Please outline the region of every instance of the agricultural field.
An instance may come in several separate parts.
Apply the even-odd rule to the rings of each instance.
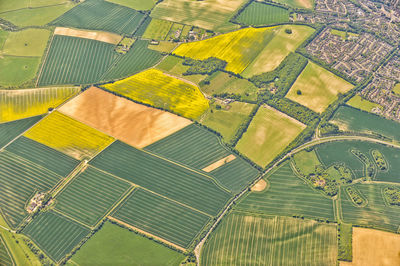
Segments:
[[[79,87],[62,87],[58,88],[41,88],[18,90],[0,90],[0,122],[5,122],[40,115],[48,112],[49,108],[55,108],[71,97],[78,93],[80,89]]]
[[[57,262],[58,262],[66,255],[72,251],[72,250],[83,238],[89,234],[90,230],[87,228],[53,211],[48,211],[39,215],[30,223],[24,228],[23,233],[28,236],[52,259]]]
[[[124,6],[137,10],[151,10],[154,6],[156,4],[157,0],[108,0],[106,1],[110,2]]]
[[[138,148],[142,148],[163,138],[183,128],[192,123],[191,121],[173,114],[142,105],[138,104],[95,87],[92,87],[87,90],[71,101],[62,106],[59,111],[85,124],[108,134],[128,144]]]
[[[344,93],[353,88],[353,85],[316,64],[309,61],[306,67],[297,79],[289,91],[286,97],[307,107],[316,112],[321,113],[332,103],[336,100],[339,93]]]
[[[148,47],[149,49],[160,52],[161,53],[169,53],[179,45],[180,44],[174,43],[176,42],[166,41],[159,41],[159,43],[157,44],[149,44]]]
[[[290,7],[304,9],[312,9],[314,6],[314,0],[275,0],[273,1],[282,4],[287,5]]]
[[[198,88],[194,85],[185,82],[172,76],[163,73],[161,70],[151,69],[116,82],[103,85],[105,89],[139,102],[160,108],[166,109],[185,117],[194,119],[200,116],[209,106],[208,102]]]
[[[315,30],[309,26],[301,25],[284,25],[280,26],[269,28],[271,32],[271,39],[265,46],[261,47],[262,49],[259,53],[246,68],[242,73],[243,77],[249,78],[256,75],[272,71],[277,68],[280,64],[290,53],[295,51],[304,41],[310,37]],[[290,30],[290,35],[286,32]]]
[[[314,150],[310,151],[306,151],[304,150],[297,153],[293,156],[294,161],[296,166],[302,174],[307,175],[311,174],[315,172],[315,166],[322,165],[322,164],[319,160],[317,154]]]
[[[236,147],[238,150],[260,166],[264,167],[269,163],[284,150],[286,146],[290,144],[301,132],[306,126],[298,121],[268,106],[264,105],[257,112],[250,124],[247,130],[239,141]]]
[[[0,123],[0,148],[2,148],[14,139],[27,130],[40,120],[43,116],[35,116],[37,117],[33,117],[19,120],[5,123]]]
[[[108,32],[97,31],[87,30],[77,29],[62,27],[56,27],[54,31],[54,35],[60,35],[74,37],[89,39],[99,41],[116,45],[120,43],[123,37],[117,34]]]
[[[199,85],[202,80],[205,79],[206,75],[197,74],[195,75],[183,75],[183,73],[187,71],[190,67],[191,66],[186,66],[182,64],[184,61],[184,59],[175,56],[169,55],[171,56],[168,56],[155,67],[155,68],[160,70],[167,74],[170,74],[176,77],[182,78],[184,79],[192,82]],[[149,48],[151,47],[150,45]]]
[[[128,182],[114,177],[106,173],[92,167],[88,167],[76,177],[56,197],[57,204],[55,209],[87,225],[92,226],[96,225],[107,213],[128,191],[131,186]]]
[[[174,23],[170,21],[158,19],[152,19],[149,25],[144,33],[142,37],[145,39],[161,40],[165,40],[171,28]]]
[[[15,10],[19,9],[32,8],[37,8],[52,5],[61,4],[66,1],[64,0],[41,0],[37,1],[23,0],[15,0],[15,1],[2,3],[1,8],[3,12]]]
[[[0,53],[12,56],[41,57],[44,52],[49,38],[51,34],[49,30],[43,29],[26,29],[21,31],[13,32],[9,32],[7,38]]]
[[[178,48],[174,50],[174,54],[199,60],[203,60],[213,56],[227,62],[226,70],[236,73],[241,73],[259,54],[267,43],[272,39],[273,35],[271,28],[247,28],[228,33],[200,41],[181,44]]]
[[[104,134],[59,112],[54,112],[46,117],[24,134],[24,136],[62,152],[76,159],[81,160],[90,158],[102,150],[114,141],[113,138]]]
[[[162,265],[173,266],[178,265],[184,259],[183,255],[136,233],[130,231],[117,225],[107,222],[106,222],[98,232],[88,240],[78,252],[74,255],[70,261],[72,265],[96,265],[100,264],[113,265]]]
[[[116,141],[89,163],[95,167],[127,180],[132,183],[171,199],[187,205],[210,215],[217,215],[233,195],[216,184],[215,181],[208,176],[184,167],[170,161],[152,155],[146,152],[138,150],[122,142]]]
[[[78,5],[50,23],[52,25],[76,28],[88,29],[112,32],[122,35],[132,35],[138,28],[143,20],[145,19],[146,15],[133,9],[128,8],[105,1],[101,0],[86,0],[86,1]]]
[[[0,264],[6,266],[11,266],[15,264],[12,256],[8,249],[8,248],[5,243],[0,234]]]
[[[287,9],[272,5],[259,2],[253,2],[243,10],[236,19],[237,22],[247,25],[259,26],[260,25],[267,25],[281,23],[289,21],[289,12]]]
[[[362,110],[368,112],[373,112],[374,109],[382,109],[382,108],[379,104],[371,102],[362,98],[360,95],[355,95],[354,97],[349,100],[346,104],[354,108]]]
[[[151,17],[161,19],[177,22],[184,24],[192,25],[209,30],[224,32],[238,28],[238,26],[229,22],[230,18],[234,15],[235,11],[239,9],[241,5],[246,2],[243,0],[223,0],[225,1],[211,0],[206,2],[183,0],[166,0],[156,5],[151,14]]]
[[[335,113],[330,121],[337,125],[338,125],[340,130],[345,131],[365,133],[376,135],[382,135],[388,138],[395,140],[400,141],[400,124],[394,121],[385,119],[377,115],[369,113],[346,106],[341,106]]]
[[[202,251],[200,261],[200,265],[253,265],[261,264],[266,265],[336,265],[337,253],[336,226],[317,222],[309,220],[304,220],[285,217],[276,217],[252,216],[245,214],[233,212],[227,217],[222,222],[207,241]]]
[[[177,204],[177,203],[142,189],[136,189],[122,205],[118,207],[112,217],[122,222],[161,238],[181,247],[187,248],[198,234],[209,221],[210,217],[193,209]]]
[[[40,57],[23,57],[3,55],[0,59],[0,86],[8,87],[9,86],[17,86],[32,81],[35,77],[39,67],[40,61]]]
[[[0,181],[2,185],[0,187],[0,195],[1,211],[10,228],[17,228],[28,214],[25,208],[27,201],[33,196],[35,192],[47,192],[63,178],[50,171],[43,168],[39,168],[37,165],[23,159],[6,151],[2,151],[0,154],[0,163],[2,166],[0,170]]]
[[[322,219],[330,221],[335,221],[335,214],[332,200],[323,196],[322,194],[314,190],[310,187],[302,180],[296,176],[291,167],[289,162],[286,162],[273,172],[267,176],[266,180],[268,189],[258,192],[252,192],[246,196],[236,205],[235,209],[242,211],[253,213],[263,213],[269,215],[292,216],[304,217],[311,219]]]

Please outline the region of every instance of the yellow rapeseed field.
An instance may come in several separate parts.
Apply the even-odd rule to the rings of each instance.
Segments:
[[[4,90],[0,91],[0,122],[6,122],[10,121],[34,116],[43,114],[47,112],[49,108],[55,108],[69,98],[79,92],[79,87],[66,87],[64,88],[49,88],[37,89],[15,90]]]
[[[43,144],[63,152],[77,159],[81,160],[86,158],[90,158],[113,142],[113,138],[90,127],[67,116],[56,111],[47,116],[27,132],[26,131],[25,136]]]
[[[257,56],[263,49],[273,36],[272,27],[267,28],[247,28],[221,35],[205,40],[194,42],[181,44],[174,52],[176,55],[188,57],[199,60],[203,60],[211,57],[215,57],[225,61],[228,63],[226,69],[229,71],[236,73],[241,73]]]
[[[104,85],[106,89],[127,97],[133,100],[168,110],[185,117],[194,119],[200,116],[209,106],[208,100],[202,94],[198,87],[171,76],[164,74],[162,71],[154,69],[150,69],[148,70],[116,82]]]

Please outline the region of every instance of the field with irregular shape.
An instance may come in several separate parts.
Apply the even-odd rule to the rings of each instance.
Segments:
[[[190,67],[191,66],[186,66],[182,64],[184,61],[184,59],[175,56],[169,55],[156,66],[155,67],[155,68],[172,75],[176,77],[185,78],[183,79],[188,80],[197,84],[207,76],[205,75],[198,74],[194,75],[183,75],[183,73],[187,71]]]
[[[61,107],[60,111],[84,123],[125,142],[135,147],[142,148],[167,136],[183,128],[191,123],[191,121],[173,114],[138,104],[95,87],[91,87],[83,93],[71,101]]]
[[[256,163],[261,166],[264,167],[283,151],[287,145],[291,143],[306,126],[298,121],[268,106],[261,106],[251,122],[247,130],[239,141],[236,147],[240,152],[247,156]]]
[[[267,43],[272,39],[273,35],[271,28],[247,28],[228,33],[200,41],[181,44],[173,53],[179,56],[188,57],[199,60],[203,60],[212,57],[218,58],[227,62],[226,70],[236,73],[241,73],[259,54]]]
[[[1,235],[0,236],[0,263],[5,266],[10,266],[15,265],[13,258],[6,245],[4,240],[3,239]]]
[[[357,94],[346,103],[348,105],[357,109],[359,109],[368,112],[373,112],[374,109],[382,109],[382,107],[378,104],[370,101],[363,98],[359,95]]]
[[[293,216],[298,216],[313,219],[319,218],[331,221],[335,221],[335,217],[333,205],[333,201],[331,199],[327,198],[307,185],[304,181],[297,177],[291,168],[288,161],[273,172],[266,179],[269,184],[269,188],[261,192],[252,192],[246,196],[237,204],[235,208],[248,212],[263,213],[270,215]]]
[[[83,238],[89,234],[90,230],[87,228],[53,211],[48,211],[39,215],[30,223],[24,228],[23,233],[28,236],[51,258],[55,261],[58,262],[76,246]]]
[[[182,116],[194,119],[201,115],[208,107],[208,101],[196,86],[185,82],[172,76],[167,75],[160,71],[155,69],[151,69],[116,82],[103,85],[106,89],[139,102],[153,106],[169,110]]]
[[[48,40],[50,36],[50,31],[45,29],[28,29],[9,33],[3,47],[2,52],[7,55],[18,56],[41,57],[45,50]]]
[[[33,117],[19,120],[5,123],[0,123],[0,148],[2,148],[15,138],[17,137],[32,126],[42,118],[42,116],[35,116],[37,117]]]
[[[217,215],[233,195],[219,186],[209,177],[166,160],[136,149],[121,142],[116,141],[89,163],[92,165],[117,176],[125,179],[137,185],[160,194],[171,199],[190,206],[196,209],[212,215]]]
[[[287,98],[297,102],[307,107],[316,112],[322,112],[332,103],[336,100],[339,93],[345,93],[354,87],[353,85],[318,65],[310,61],[309,61],[306,67],[297,79],[287,94]]]
[[[113,265],[128,265],[132,264],[159,265],[176,266],[184,259],[184,255],[151,240],[136,233],[109,222],[106,222],[96,234],[90,238],[76,254],[72,257],[72,261],[80,265],[96,265],[100,264]]]
[[[136,189],[122,205],[118,207],[116,211],[112,216],[117,219],[145,231],[155,235],[186,249],[203,228],[209,222],[210,217],[194,210],[142,189]]]
[[[235,20],[241,23],[248,25],[263,25],[276,24],[290,21],[289,20],[289,12],[287,9],[272,5],[262,3],[258,2],[253,2],[243,10]]]
[[[29,138],[55,149],[65,153],[79,160],[90,158],[106,147],[114,141],[113,138],[71,118],[58,112],[53,112],[42,120],[23,135]]]
[[[297,219],[285,217],[275,217],[251,216],[244,214],[233,212],[227,217],[218,226],[206,243],[201,254],[200,265],[286,265],[335,265],[337,260],[337,235],[336,226],[320,223],[314,221]]]
[[[129,189],[131,186],[128,182],[114,177],[106,173],[91,167],[89,167],[82,172],[57,195],[56,200],[57,202],[56,209],[67,215],[88,225],[93,226],[101,220],[107,213],[122,197]]]
[[[228,31],[237,28],[237,26],[229,22],[229,20],[240,6],[246,2],[243,0],[221,0],[200,1],[180,0],[166,0],[156,5],[151,14],[152,17],[162,19],[173,21],[185,24],[193,25],[210,30],[217,31]]]
[[[49,108],[55,108],[74,95],[79,92],[80,88],[76,87],[62,87],[58,88],[41,88],[17,90],[0,90],[0,122],[5,122],[40,115],[48,112]]]

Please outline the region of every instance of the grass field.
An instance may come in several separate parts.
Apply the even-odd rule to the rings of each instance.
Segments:
[[[149,49],[160,52],[161,53],[169,53],[175,48],[179,45],[179,44],[169,41],[159,41],[159,44],[149,44],[148,47]]]
[[[204,246],[201,254],[200,265],[316,265],[336,265],[337,253],[336,226],[332,225],[324,224],[309,220],[305,220],[283,217],[273,217],[253,216],[234,212],[227,216],[213,233]]]
[[[60,4],[66,1],[64,0],[41,0],[37,1],[23,0],[15,0],[15,1],[2,3],[1,8],[1,10],[4,12],[18,9],[29,8],[34,8],[52,5]]]
[[[99,222],[107,213],[122,197],[128,191],[131,186],[128,182],[118,179],[106,173],[91,167],[89,167],[75,178],[68,185],[56,198],[57,204],[56,209],[67,215],[84,223],[90,226],[93,226]]]
[[[188,205],[211,215],[216,215],[228,201],[232,195],[215,184],[210,178],[178,165],[136,149],[121,142],[115,142],[91,161],[91,165],[127,180],[146,189],[153,191],[169,198]]]
[[[242,73],[243,76],[247,78],[266,72],[270,72],[277,68],[280,64],[290,53],[295,51],[314,31],[314,29],[310,27],[302,25],[282,25],[274,28],[270,28],[273,36],[269,42],[265,46],[261,47],[262,49],[258,55],[247,67]],[[290,34],[284,32],[289,29],[293,32]]]
[[[83,238],[89,234],[89,229],[53,211],[47,211],[49,212],[42,213],[24,228],[23,233],[28,236],[50,257],[55,261],[58,262],[76,246]]]
[[[71,264],[86,265],[96,265],[100,264],[115,265],[160,265],[177,266],[184,259],[183,255],[155,242],[112,223],[106,222],[101,229],[93,236],[85,244],[72,258]]]
[[[17,86],[32,80],[34,79],[38,70],[40,62],[40,57],[23,57],[3,55],[0,59],[0,86]]]
[[[141,22],[145,19],[145,15],[133,9],[128,8],[105,1],[87,0],[85,2],[80,4],[67,12],[52,22],[50,25],[97,30],[113,32],[123,35],[132,35],[138,28]]]
[[[112,216],[119,220],[145,231],[155,235],[184,248],[187,248],[198,234],[209,221],[210,217],[189,208],[179,205],[174,202],[144,190],[138,189],[133,192],[131,196],[120,206]]]
[[[166,0],[156,5],[152,12],[151,16],[155,18],[178,22],[184,24],[194,25],[205,29],[223,32],[238,28],[237,26],[229,22],[229,20],[240,6],[246,2],[243,0],[226,0],[220,1],[216,0],[212,0],[205,2],[185,0]]]
[[[158,0],[108,0],[106,1],[121,5],[126,6],[133,9],[138,10],[149,10],[153,8],[157,1]]]
[[[289,91],[286,97],[307,107],[316,112],[322,113],[329,105],[335,101],[339,93],[344,93],[353,88],[353,85],[316,64],[309,61],[306,67],[297,79]]]
[[[289,21],[289,11],[286,9],[277,6],[266,4],[259,2],[253,2],[244,9],[236,19],[240,23],[248,25],[267,25],[286,22]]]
[[[203,60],[213,56],[227,62],[226,70],[236,73],[241,73],[258,55],[263,49],[266,44],[270,41],[273,36],[271,28],[247,28],[221,35],[208,39],[200,41],[188,43],[184,43],[174,50],[174,55],[190,57],[194,59]]]
[[[314,0],[275,0],[275,2],[282,4],[283,4],[287,5],[291,7],[298,8],[312,9],[314,4]]]
[[[287,145],[293,141],[297,136],[306,126],[294,119],[268,106],[262,106],[257,113],[251,122],[247,130],[239,141],[236,147],[239,151],[248,157],[260,166],[264,167],[283,151]]]
[[[0,194],[1,210],[4,217],[7,222],[12,228],[16,228],[28,214],[25,208],[27,202],[37,191],[44,192],[48,191],[60,181],[62,177],[55,174],[43,168],[39,168],[36,164],[26,161],[6,151],[0,152],[0,163],[2,166],[0,169],[0,180],[1,184],[0,189]]]
[[[14,260],[6,244],[0,234],[0,264],[6,266],[11,266],[15,264],[14,261]]]
[[[54,108],[58,106],[66,100],[79,92],[80,88],[76,87],[62,87],[58,88],[42,88],[18,90],[0,90],[0,122],[5,122],[30,117],[47,113],[49,108]]]
[[[392,90],[395,94],[400,95],[400,83],[397,83],[393,89]]]
[[[164,74],[160,71],[155,69],[151,69],[125,79],[108,84],[102,85],[107,89],[134,100],[140,102],[172,111],[185,117],[194,119],[201,115],[208,107],[208,102],[197,87],[171,76]]]
[[[2,49],[1,53],[8,55],[19,56],[41,57],[45,50],[48,40],[50,36],[50,31],[45,29],[27,29],[21,31],[11,32],[9,33]]]
[[[19,120],[5,123],[0,123],[0,148],[2,148],[19,135],[21,134],[32,126],[42,118],[41,116],[35,116],[37,117],[33,117]]]
[[[174,23],[170,21],[158,19],[152,19],[149,25],[144,33],[142,37],[145,39],[164,40],[166,39],[168,32],[169,34],[170,29]]]
[[[37,124],[24,134],[25,136],[50,147],[65,153],[79,160],[87,159],[93,156],[113,142],[114,139],[88,126],[73,119],[58,112],[53,112]]]
[[[6,147],[6,150],[14,154],[19,156],[24,159],[43,167],[61,176],[65,177],[70,174],[75,167],[79,165],[79,161],[60,152],[50,148],[46,146],[23,136],[21,136]]]
[[[159,63],[155,68],[172,75],[178,77],[183,78],[197,84],[207,76],[205,75],[199,75],[201,74],[193,75],[185,75],[184,77],[183,73],[187,71],[190,67],[191,66],[186,66],[182,64],[184,60],[184,59],[174,56],[167,56],[164,60]]]
[[[315,166],[320,165],[321,165],[321,162],[320,162],[316,153],[315,150],[310,151],[306,151],[304,150],[302,151],[297,153],[293,156],[296,166],[302,174],[307,175],[307,176],[312,173],[315,173]]]
[[[357,109],[364,110],[362,111],[370,112],[374,109],[379,108],[377,109],[382,109],[382,108],[379,104],[371,102],[362,98],[360,95],[355,95],[354,97],[349,100],[346,104]]]
[[[262,213],[270,215],[291,216],[298,216],[313,219],[317,218],[331,221],[335,221],[335,217],[333,205],[333,201],[323,196],[318,192],[313,190],[302,180],[295,175],[292,170],[288,161],[272,173],[268,175],[266,179],[269,184],[269,188],[261,192],[252,192],[249,194],[238,203],[235,208],[243,211],[255,213]]]

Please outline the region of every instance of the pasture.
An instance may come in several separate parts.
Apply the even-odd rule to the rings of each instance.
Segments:
[[[74,247],[79,244],[82,239],[89,234],[90,230],[87,228],[53,211],[48,211],[39,215],[30,223],[24,228],[23,233],[28,236],[51,258],[55,261],[58,262],[66,255],[71,252]]]
[[[1,236],[0,234],[0,264],[6,266],[11,266],[15,264],[12,256],[5,242]]]
[[[238,203],[235,208],[236,209],[252,213],[263,213],[268,215],[293,216],[303,217],[313,219],[323,219],[331,221],[335,221],[335,215],[332,200],[324,196],[307,185],[304,181],[297,177],[291,168],[290,163],[287,162],[280,166],[273,172],[267,176],[266,180],[269,184],[269,188],[261,192],[251,192]]]
[[[25,208],[27,201],[33,196],[35,192],[45,192],[50,191],[52,187],[56,185],[62,178],[54,173],[38,166],[15,155],[6,151],[0,152],[0,163],[2,166],[0,169],[0,181],[2,185],[0,187],[0,194],[1,210],[4,218],[11,228],[17,228],[28,214]]]
[[[332,225],[324,224],[309,220],[304,220],[285,217],[278,217],[250,216],[247,214],[233,212],[218,225],[217,229],[213,232],[203,248],[201,254],[200,265],[256,265],[260,264],[265,265],[336,265],[337,253],[336,226]]]
[[[91,87],[74,99],[61,107],[59,110],[63,113],[83,123],[108,134],[135,147],[142,148],[163,138],[183,128],[191,123],[191,121],[173,114],[138,104],[95,87]]]
[[[145,19],[146,15],[133,9],[127,8],[107,1],[87,0],[86,1],[78,5],[62,15],[50,23],[52,25],[77,28],[96,30],[112,32],[122,35],[132,35],[138,28],[143,20]]]
[[[289,91],[286,97],[307,107],[316,112],[321,113],[332,103],[336,100],[339,93],[344,93],[352,89],[354,86],[346,81],[311,61],[309,61],[306,67],[297,79]]]
[[[86,125],[58,112],[53,112],[42,120],[23,135],[29,138],[50,147],[60,151],[76,159],[81,160],[90,158],[106,147],[114,141],[114,139]]]
[[[107,213],[127,192],[131,186],[128,182],[116,178],[106,173],[91,167],[87,168],[76,177],[56,197],[57,204],[56,209],[64,214],[90,226],[96,225]]]
[[[187,71],[190,67],[191,66],[186,66],[182,64],[184,60],[184,59],[175,56],[169,55],[171,56],[168,56],[156,66],[154,67],[168,74],[185,79],[197,84],[207,76],[205,75],[198,74],[196,75],[183,75],[183,73]],[[150,45],[149,48],[153,49]]]
[[[118,207],[116,211],[112,216],[118,220],[133,226],[181,247],[188,248],[192,242],[210,220],[210,217],[187,207],[178,204],[172,201],[142,189],[136,189],[123,204]]]
[[[153,69],[149,69],[149,70],[142,72],[125,79],[111,83],[103,85],[104,88],[108,90],[142,103],[168,110],[185,117],[194,119],[200,116],[209,106],[208,102],[200,91],[198,87],[166,74],[159,70]]]
[[[242,23],[246,25],[254,25],[252,26],[267,25],[281,23],[289,21],[289,12],[287,9],[272,5],[261,3],[263,2],[253,2],[245,8],[239,15],[236,19],[237,22]]]
[[[36,123],[43,117],[41,116],[35,116],[37,117],[33,117],[19,120],[5,123],[0,123],[0,148],[2,148],[25,131],[27,130]]]
[[[302,25],[283,25],[281,26],[269,28],[271,32],[271,39],[265,46],[261,47],[262,49],[259,53],[246,68],[242,73],[243,77],[249,78],[256,75],[272,71],[277,68],[280,64],[290,53],[295,51],[304,41],[310,37],[315,30],[310,27]],[[285,31],[290,29],[291,31],[290,35]]]
[[[397,122],[383,118],[377,115],[365,112],[346,106],[341,106],[335,113],[330,121],[338,125],[340,130],[354,132],[367,133],[375,135],[382,135],[391,139],[395,140],[400,141],[400,124]]]
[[[51,5],[61,4],[62,3],[66,1],[64,0],[42,0],[38,1],[24,0],[14,0],[16,1],[8,2],[9,1],[2,3],[1,7],[3,12],[27,8],[36,8]]]
[[[22,84],[33,80],[35,77],[39,67],[40,61],[40,57],[23,57],[3,55],[0,59],[0,86],[18,86]]]
[[[86,265],[96,265],[100,264],[115,265],[161,265],[176,266],[184,259],[183,255],[144,237],[112,223],[106,222],[98,232],[88,240],[78,252],[71,259],[71,264]]]
[[[48,40],[50,36],[50,31],[45,29],[27,29],[19,31],[13,32],[9,32],[9,33],[5,42],[3,48],[1,52],[7,55],[18,56],[41,57],[43,54],[47,45]]]
[[[165,40],[171,28],[174,23],[170,21],[158,19],[152,19],[149,25],[144,33],[142,37],[145,39],[164,40]]]
[[[71,97],[79,92],[79,87],[61,87],[59,88],[41,88],[17,90],[0,90],[0,122],[5,122],[30,117],[40,115],[48,112],[49,108],[55,108]]]
[[[378,104],[367,100],[362,98],[361,96],[357,94],[346,103],[348,105],[357,109],[359,109],[368,112],[372,112],[373,109],[382,109],[382,107]]]
[[[149,49],[160,52],[161,53],[169,53],[175,48],[179,45],[175,43],[170,41],[159,41],[159,43],[157,44],[149,44],[148,47]]]
[[[144,188],[192,207],[196,209],[214,216],[218,214],[232,196],[232,194],[226,191],[219,186],[209,177],[177,164],[136,149],[122,142],[116,141],[89,163],[92,165]]]
[[[246,2],[243,0],[225,0],[221,1],[217,0],[211,0],[206,2],[185,0],[166,0],[156,5],[151,14],[152,17],[196,26],[213,31],[223,32],[238,28],[238,26],[229,22],[229,20],[240,6]]]
[[[108,0],[106,1],[110,2],[124,6],[137,10],[149,10],[153,8],[157,1],[158,0]]]
[[[315,173],[315,167],[321,164],[315,151],[316,150],[308,151],[304,150],[295,154],[293,157],[296,166],[302,174],[307,175],[312,174],[310,173]]]
[[[260,107],[250,124],[247,130],[239,141],[236,147],[238,150],[260,166],[265,167],[269,163],[285,149],[301,132],[306,126],[298,121],[268,106],[265,105]]]

